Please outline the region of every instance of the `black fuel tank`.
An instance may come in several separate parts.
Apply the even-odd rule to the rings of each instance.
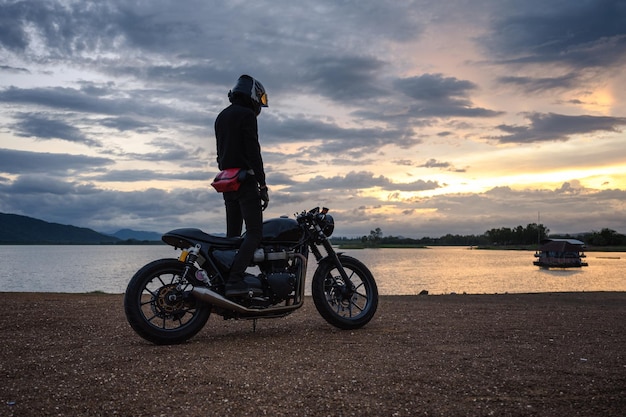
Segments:
[[[297,243],[302,236],[302,231],[295,220],[287,218],[275,218],[265,221],[263,224],[263,242],[282,243]]]

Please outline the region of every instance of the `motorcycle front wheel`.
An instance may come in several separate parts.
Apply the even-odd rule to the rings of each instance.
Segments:
[[[197,334],[207,322],[211,312],[211,305],[194,300],[196,299],[189,294],[193,287],[188,283],[183,286],[179,281],[184,272],[185,264],[175,259],[160,259],[147,264],[134,275],[128,284],[124,299],[124,308],[128,322],[138,335],[151,342],[159,345],[176,344],[182,343]]]
[[[312,281],[312,296],[316,307],[321,316],[330,324],[341,329],[356,329],[365,325],[374,317],[378,304],[378,290],[373,276],[367,267],[357,259],[340,254],[339,260],[353,286],[346,285],[337,267],[331,262],[323,262],[316,271]]]

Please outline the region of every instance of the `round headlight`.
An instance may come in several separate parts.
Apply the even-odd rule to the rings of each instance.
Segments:
[[[324,223],[322,226],[322,230],[325,235],[325,236],[330,237],[332,234],[334,230],[334,220],[332,216],[330,215],[325,215]]]

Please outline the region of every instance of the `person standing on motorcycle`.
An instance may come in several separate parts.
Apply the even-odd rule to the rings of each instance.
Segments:
[[[231,104],[220,113],[215,122],[215,130],[217,149],[217,161],[220,170],[231,168],[244,168],[247,172],[246,178],[237,191],[223,193],[226,211],[227,237],[237,237],[241,235],[244,221],[246,228],[246,235],[234,259],[226,284],[225,296],[230,297],[246,295],[249,290],[244,281],[244,275],[262,238],[262,212],[268,205],[269,199],[258,136],[257,118],[261,111],[261,107],[268,107],[267,95],[262,84],[248,75],[242,75],[228,95]]]

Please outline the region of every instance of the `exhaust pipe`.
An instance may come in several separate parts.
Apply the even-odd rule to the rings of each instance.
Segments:
[[[190,294],[202,301],[217,307],[255,317],[272,316],[272,315],[288,313],[299,308],[303,305],[303,299],[296,303],[291,305],[272,307],[264,309],[253,309],[247,308],[236,303],[211,290],[204,287],[194,287]]]
[[[219,294],[209,289],[202,287],[194,287],[191,293],[194,296],[204,302],[214,305],[214,306],[241,313],[248,313],[254,311],[231,301]]]

